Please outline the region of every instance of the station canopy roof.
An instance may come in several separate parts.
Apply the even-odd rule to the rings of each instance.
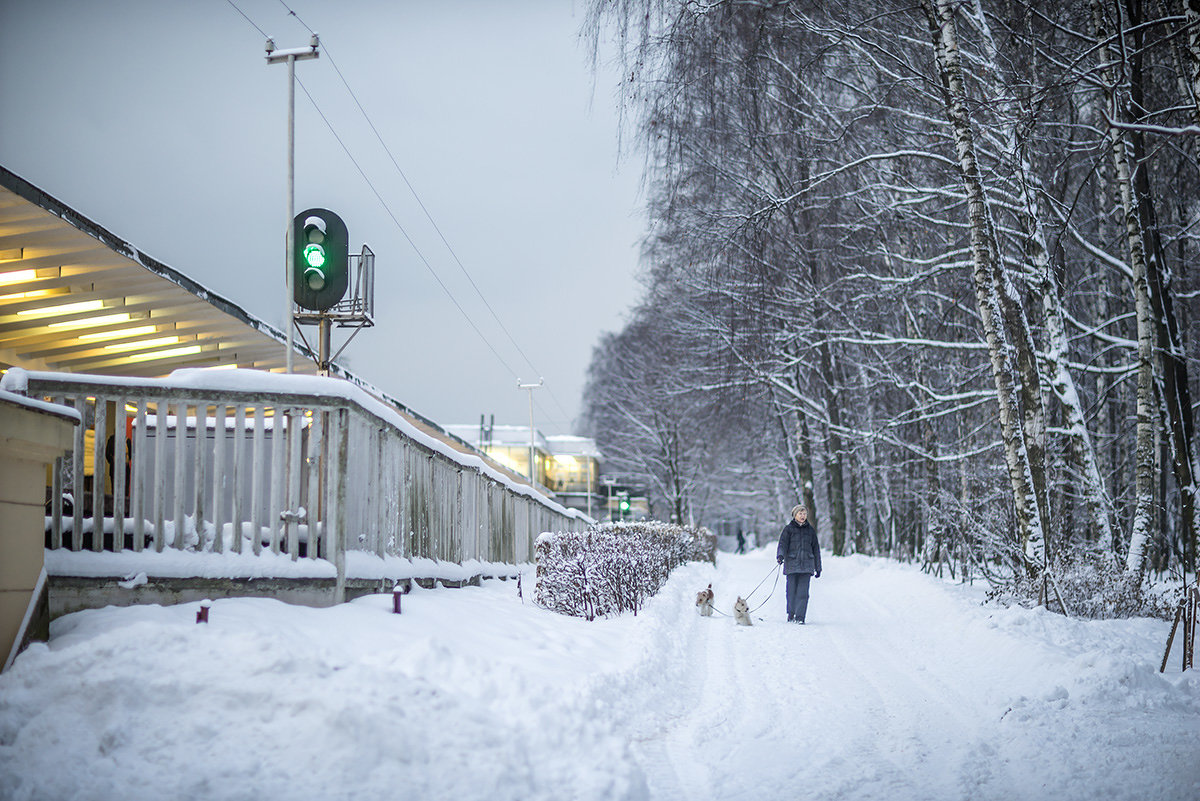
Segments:
[[[0,165],[0,371],[14,366],[36,371],[156,378],[181,368],[232,367],[278,372],[286,371],[286,334],[179,272],[159,262]],[[335,364],[330,372],[352,381],[395,408],[420,429],[463,452],[481,455],[475,448]],[[296,340],[293,373],[316,375],[313,353]]]
[[[285,334],[159,262],[0,166],[0,369],[14,366],[46,371],[159,378],[180,367],[233,366],[281,372],[286,368]],[[301,347],[294,358],[294,373],[316,374],[316,366]]]

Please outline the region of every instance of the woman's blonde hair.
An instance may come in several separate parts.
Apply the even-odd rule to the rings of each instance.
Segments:
[[[791,517],[794,519],[800,510],[808,511],[806,505],[802,504],[798,504],[791,509]]]

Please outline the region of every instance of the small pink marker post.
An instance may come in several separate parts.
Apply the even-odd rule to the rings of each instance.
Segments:
[[[393,613],[397,614],[401,614],[401,600],[403,593],[403,589],[400,584],[397,583],[393,589]]]
[[[209,609],[211,605],[211,601],[206,600],[201,602],[200,607],[197,611],[196,616],[196,624],[204,623],[208,623],[209,619]]]

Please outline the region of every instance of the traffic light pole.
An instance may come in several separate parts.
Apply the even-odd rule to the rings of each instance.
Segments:
[[[319,367],[319,371],[322,376],[328,376],[330,368],[331,334],[331,318],[327,315],[322,315],[319,321],[318,335],[319,339],[318,349]]]
[[[295,142],[294,132],[295,112],[295,61],[318,58],[319,37],[313,33],[308,47],[276,51],[273,39],[268,38],[266,44],[267,64],[288,63],[288,166],[287,189],[287,219],[285,250],[285,307],[284,324],[286,328],[286,373],[292,374],[294,366],[293,352],[294,352],[293,290],[292,264],[294,241],[293,222],[294,214],[294,184],[295,162],[294,156]]]

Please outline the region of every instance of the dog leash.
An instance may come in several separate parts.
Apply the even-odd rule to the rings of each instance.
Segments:
[[[781,568],[781,564],[777,564],[758,584],[755,588],[750,591],[744,599],[748,601],[767,579],[774,575],[775,575],[777,584],[778,576],[778,572]],[[773,585],[772,592],[775,590]]]
[[[778,579],[781,569],[781,565],[777,564],[759,583],[744,599],[748,601],[767,579],[774,575],[775,581],[770,592],[761,604],[748,612],[749,613],[755,612],[767,603],[773,595],[778,583]],[[722,616],[733,617],[722,611],[717,607],[713,605],[711,610]]]
[[[764,607],[773,595],[778,585],[778,579],[783,566],[778,563],[774,572],[775,578],[772,588],[762,603],[749,612],[753,613]],[[761,581],[759,587],[765,580],[765,576],[762,583]],[[758,587],[752,592],[757,591]]]

